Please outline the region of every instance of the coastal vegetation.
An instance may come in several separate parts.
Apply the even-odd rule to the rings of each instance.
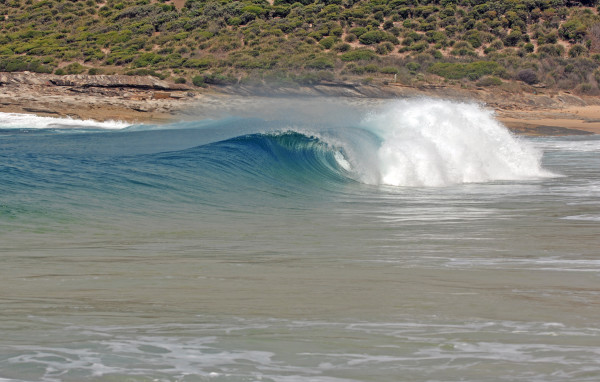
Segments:
[[[111,74],[150,75],[196,86],[211,84],[258,84],[266,82],[285,85],[312,84],[324,81],[359,81],[365,83],[398,83],[408,85],[432,84],[468,87],[501,87],[505,89],[545,87],[594,95],[600,94],[600,7],[597,0],[323,0],[85,0],[0,0],[0,71],[25,71],[61,74]]]

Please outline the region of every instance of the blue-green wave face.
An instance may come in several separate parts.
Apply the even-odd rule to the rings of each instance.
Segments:
[[[241,136],[185,150],[148,156],[146,159],[158,166],[178,170],[193,171],[194,178],[198,177],[217,187],[229,188],[232,192],[236,187],[251,186],[257,189],[269,190],[275,188],[287,189],[289,193],[299,189],[321,188],[351,181],[352,173],[340,150],[318,138],[293,131],[284,132],[262,133]]]
[[[290,197],[300,201],[317,200],[310,205],[317,205],[336,195],[343,188],[358,182],[355,174],[344,156],[344,148],[332,142],[332,133],[320,131],[327,138],[292,130],[283,124],[252,119],[230,119],[230,120],[183,123],[167,126],[134,126],[117,131],[94,128],[59,128],[54,124],[51,129],[3,129],[1,203],[2,226],[8,231],[29,227],[33,230],[57,230],[63,225],[70,226],[97,221],[104,222],[114,219],[128,221],[134,216],[169,216],[173,219],[218,211],[251,211],[258,208],[288,208]]]
[[[198,213],[207,208],[240,211],[256,208],[287,208],[290,198],[301,204],[303,200],[315,208],[349,190],[367,186],[426,187],[510,179],[531,179],[548,175],[540,166],[540,153],[525,142],[518,140],[492,118],[491,113],[476,105],[427,100],[397,102],[367,113],[360,119],[334,119],[335,115],[321,123],[316,123],[309,118],[292,119],[243,117],[184,122],[163,126],[142,125],[130,126],[115,122],[99,123],[13,115],[0,115],[2,147],[2,213],[8,220],[26,216],[42,219],[55,213],[54,219],[83,221],[105,215],[144,214]],[[26,202],[21,195],[30,195]]]

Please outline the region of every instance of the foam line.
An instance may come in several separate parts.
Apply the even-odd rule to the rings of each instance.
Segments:
[[[99,129],[116,130],[123,129],[131,125],[127,122],[110,120],[102,122],[93,120],[79,120],[71,118],[45,117],[30,114],[10,113],[6,113],[0,112],[0,129],[61,129],[78,128]]]

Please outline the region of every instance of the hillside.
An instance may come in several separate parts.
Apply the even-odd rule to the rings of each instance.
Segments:
[[[479,0],[300,0],[207,1],[91,0],[0,0],[0,72],[26,71],[60,74],[149,74],[178,83],[199,86],[207,84],[311,84],[326,80],[340,80],[366,83],[443,84],[465,88],[478,87],[498,87],[506,91],[519,91],[534,87],[573,91],[579,94],[599,95],[600,21],[598,1],[542,0],[483,1]]]

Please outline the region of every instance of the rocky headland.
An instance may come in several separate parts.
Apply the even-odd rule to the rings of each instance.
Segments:
[[[357,105],[391,99],[429,97],[482,103],[495,111],[498,119],[515,132],[534,135],[562,135],[600,133],[600,97],[584,96],[540,88],[531,88],[527,91],[511,92],[497,89],[477,88],[465,89],[457,87],[438,85],[407,86],[393,83],[383,84],[368,84],[348,82],[322,82],[311,85],[279,85],[275,84],[214,86],[203,88],[174,83],[149,76],[101,75],[58,75],[21,72],[17,73],[0,73],[0,112],[31,113],[36,115],[101,120],[120,120],[136,123],[164,123],[201,118],[216,117],[220,114],[233,114],[242,105],[247,105],[254,99],[327,97],[342,98],[348,103]]]

